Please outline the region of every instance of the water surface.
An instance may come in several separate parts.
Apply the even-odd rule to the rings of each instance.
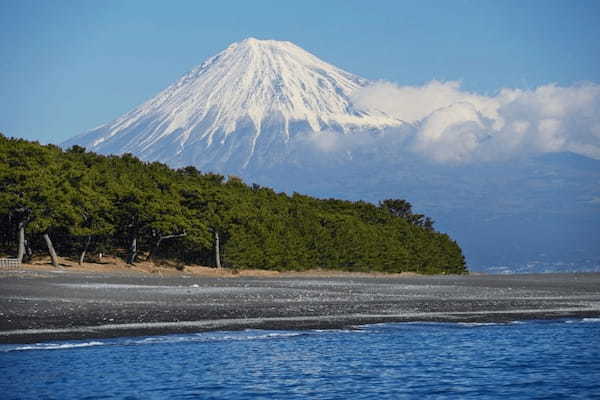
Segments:
[[[42,398],[75,399],[125,398],[134,399],[191,398],[214,399],[349,399],[448,398],[527,399],[600,398],[600,319],[590,319],[518,322],[503,324],[403,323],[370,325],[342,331],[270,331],[256,330],[44,343],[28,345],[0,345],[0,386],[3,399],[35,399]]]

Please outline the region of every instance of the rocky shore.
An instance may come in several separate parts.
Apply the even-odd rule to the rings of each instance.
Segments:
[[[600,317],[600,273],[520,275],[420,276],[369,276],[362,274],[283,274],[275,276],[211,276],[183,273],[161,276],[132,270],[103,272],[91,271],[21,269],[0,272],[0,343],[27,343],[53,340],[145,335],[215,330],[260,329],[314,329],[347,328],[367,323],[412,321],[497,322],[532,319]]]

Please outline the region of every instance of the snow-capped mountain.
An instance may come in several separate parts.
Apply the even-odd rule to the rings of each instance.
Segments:
[[[65,142],[62,146],[81,145],[93,151],[106,154],[132,153],[146,160],[157,160],[175,166],[195,165],[201,169],[224,172],[238,170],[257,165],[270,165],[286,158],[291,143],[298,137],[316,132],[349,134],[355,131],[378,131],[391,126],[398,126],[403,123],[380,112],[355,110],[350,99],[354,91],[369,84],[368,80],[356,76],[325,62],[290,42],[250,38],[234,44],[194,69],[153,98],[117,119]]]
[[[388,198],[402,198],[411,201],[418,212],[423,212],[436,220],[436,228],[456,238],[465,251],[470,268],[478,271],[494,265],[498,269],[489,271],[533,271],[542,267],[546,270],[574,269],[579,265],[591,270],[600,264],[598,247],[600,161],[563,153],[474,164],[453,164],[432,162],[418,152],[420,135],[435,123],[444,122],[433,136],[447,138],[433,149],[444,152],[444,147],[470,146],[486,132],[482,127],[484,118],[463,101],[452,107],[442,107],[421,121],[405,123],[371,107],[357,106],[360,95],[373,89],[371,82],[328,64],[290,42],[247,39],[229,47],[193,70],[150,100],[112,122],[64,142],[63,147],[81,145],[92,151],[107,154],[132,153],[143,160],[164,162],[172,167],[197,166],[201,171],[237,175],[249,183],[256,183],[289,193],[298,192],[320,197],[331,197],[376,202]],[[448,133],[444,128],[452,125],[457,114],[463,123]],[[404,102],[401,106],[410,109],[412,103]]]

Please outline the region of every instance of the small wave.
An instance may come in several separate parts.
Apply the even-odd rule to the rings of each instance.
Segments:
[[[290,333],[282,332],[277,332],[275,333],[268,333],[253,335],[228,335],[217,337],[210,338],[210,340],[225,341],[236,341],[259,340],[274,339],[301,336],[305,334],[301,332],[288,332]]]
[[[257,331],[227,332],[221,332],[201,333],[185,335],[176,335],[154,336],[139,338],[125,338],[109,339],[105,342],[95,341],[80,343],[40,343],[29,345],[18,345],[4,346],[0,347],[0,352],[24,351],[37,350],[56,350],[107,345],[121,345],[130,346],[160,344],[171,344],[197,342],[207,342],[248,341],[271,340],[290,338],[308,335],[308,332],[268,332],[256,330]]]
[[[361,327],[363,326],[352,326],[352,329],[314,329],[309,332],[311,332],[319,334],[325,334],[350,333],[362,333],[366,331]]]
[[[600,322],[600,318],[584,318],[580,321],[583,322],[587,322],[585,323],[593,322],[597,323]]]
[[[527,324],[532,322],[533,321],[514,320],[513,321],[497,322],[458,322],[457,325],[464,327],[469,327],[490,326],[495,326],[518,325],[522,325]]]
[[[360,329],[376,328],[389,327],[396,326],[400,323],[395,323],[383,322],[381,323],[374,323],[368,324],[354,325],[353,327]],[[406,324],[413,323],[411,322],[407,322]]]
[[[5,351],[17,351],[40,350],[58,350],[76,348],[105,345],[107,343],[96,341],[91,342],[77,343],[41,343],[30,345],[20,346],[12,348],[9,348]]]
[[[486,322],[461,322],[457,323],[457,325],[465,327],[474,327],[485,326],[489,326],[506,325],[506,323]]]
[[[171,344],[193,342],[215,342],[238,341],[268,340],[301,336],[307,334],[302,332],[276,332],[252,331],[248,331],[243,331],[239,334],[227,332],[227,334],[211,333],[201,333],[186,335],[173,335],[146,337],[142,339],[127,340],[126,345],[164,344]]]
[[[600,322],[600,318],[594,317],[596,318],[590,318],[572,319],[566,320],[563,322],[569,324],[586,323],[596,323]]]

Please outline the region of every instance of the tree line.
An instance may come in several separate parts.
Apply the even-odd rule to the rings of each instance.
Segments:
[[[361,201],[354,202],[334,199],[321,199],[299,194],[287,195],[256,184],[248,185],[238,178],[201,172],[192,166],[173,170],[159,162],[143,162],[129,154],[118,156],[98,155],[76,145],[64,151],[60,147],[0,136],[0,252],[26,260],[37,253],[49,252],[54,265],[58,265],[57,254],[82,261],[101,253],[122,257],[132,264],[140,260],[166,259],[217,267],[301,270],[316,268],[361,271],[439,273],[463,273],[467,271],[461,249],[448,235],[435,231],[432,219],[413,212],[410,202],[398,199],[384,200],[377,205]]]

